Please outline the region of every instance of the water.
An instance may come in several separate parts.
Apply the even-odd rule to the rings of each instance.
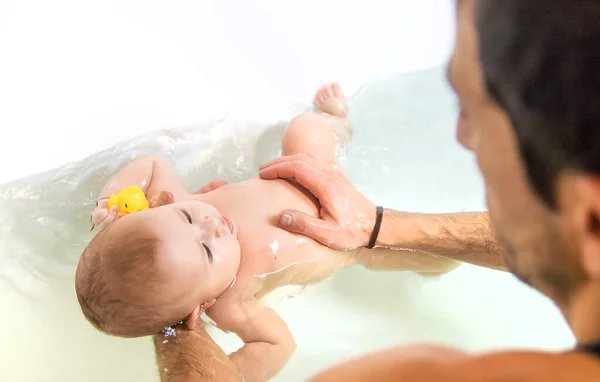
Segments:
[[[81,315],[74,292],[73,277],[78,257],[90,236],[89,216],[97,192],[112,173],[136,156],[159,153],[177,165],[189,188],[198,187],[216,177],[236,182],[255,175],[258,165],[278,154],[284,123],[267,126],[238,121],[223,116],[196,127],[160,131],[145,135],[93,155],[83,161],[0,186],[0,311],[3,345],[0,349],[0,380],[4,382],[21,381],[158,381],[151,341],[146,338],[129,340],[107,337],[93,330]],[[434,341],[474,350],[520,347],[560,349],[572,345],[574,339],[552,303],[504,273],[465,266],[436,280],[405,272],[372,272],[357,267],[344,271],[323,283],[303,291],[287,290],[266,298],[288,323],[300,348],[276,381],[300,381],[335,362],[372,349],[418,341]],[[483,210],[483,188],[472,157],[460,149],[452,137],[456,110],[455,100],[443,81],[443,68],[396,76],[364,87],[350,101],[350,118],[354,125],[354,137],[346,149],[344,163],[347,173],[366,196],[388,207],[412,211],[435,212]],[[213,330],[214,337],[228,352],[242,345],[236,337]]]

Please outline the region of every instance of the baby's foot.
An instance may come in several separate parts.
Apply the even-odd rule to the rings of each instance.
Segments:
[[[336,122],[332,125],[337,140],[342,145],[348,141],[353,135],[353,129],[352,124],[347,120],[348,110],[348,106],[344,95],[339,84],[334,83],[322,87],[316,92],[313,103],[316,110],[324,113],[333,117]]]
[[[316,92],[313,103],[315,108],[317,110],[339,118],[346,119],[348,112],[348,106],[344,95],[339,84],[334,83],[322,87]]]

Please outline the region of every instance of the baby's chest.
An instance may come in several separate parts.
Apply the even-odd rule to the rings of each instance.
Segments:
[[[266,229],[262,235],[255,235],[253,240],[242,243],[242,262],[240,268],[239,276],[252,281],[254,294],[263,295],[279,287],[287,285],[308,285],[322,280],[327,277],[337,268],[338,262],[337,253],[309,239],[278,229],[274,230]]]

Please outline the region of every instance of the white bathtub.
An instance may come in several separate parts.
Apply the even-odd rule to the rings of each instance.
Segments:
[[[298,102],[307,103],[318,84],[338,80],[352,97],[350,117],[356,128],[355,140],[348,147],[347,171],[360,189],[382,205],[413,211],[438,212],[484,209],[481,181],[471,157],[453,141],[454,99],[444,84],[442,66],[451,49],[453,28],[452,2],[440,0],[402,1],[372,0],[344,6],[341,1],[305,0],[298,6],[282,0],[191,1],[157,1],[3,0],[0,4],[0,125],[2,129],[0,182],[7,182],[77,161],[124,140],[159,129],[197,125],[196,133],[220,131],[220,124],[210,130],[206,121],[229,114],[225,128],[241,129],[249,140],[266,124],[292,115]],[[300,349],[277,380],[299,382],[334,362],[372,349],[418,341],[440,342],[472,350],[524,347],[560,349],[573,345],[573,338],[553,304],[506,274],[465,266],[439,279],[425,279],[410,273],[377,273],[359,269],[350,269],[282,304],[272,297],[296,338]],[[96,175],[82,170],[111,159],[110,151],[83,162],[3,186],[0,206],[0,320],[3,344],[0,348],[0,381],[157,381],[152,348],[148,339],[126,340],[106,337],[94,331],[82,318],[73,293],[73,275],[83,230],[71,228],[85,220],[86,208],[69,203],[93,198],[79,182],[93,183]],[[228,351],[240,344],[233,337],[214,332],[216,338]],[[64,200],[57,196],[57,190],[66,190]],[[224,158],[225,165],[236,164],[232,158]],[[247,162],[261,160],[261,152]],[[209,170],[220,171],[216,163]]]

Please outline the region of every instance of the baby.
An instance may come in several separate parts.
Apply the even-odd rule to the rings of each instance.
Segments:
[[[105,202],[98,205],[91,218],[103,226],[81,255],[76,274],[76,291],[84,316],[98,329],[112,335],[130,337],[154,334],[170,326],[193,329],[204,312],[223,330],[235,332],[246,344],[229,356],[246,381],[265,381],[278,373],[293,355],[296,344],[286,324],[274,311],[261,303],[260,297],[279,287],[292,284],[304,285],[318,282],[330,276],[335,270],[357,264],[374,269],[391,269],[440,272],[451,269],[456,263],[416,253],[386,256],[386,250],[334,251],[314,241],[277,228],[274,218],[284,209],[296,209],[313,216],[319,216],[319,204],[310,194],[292,181],[253,179],[229,185],[222,181],[212,182],[201,192],[187,193],[175,170],[161,158],[136,159],[111,179],[101,192],[100,200],[130,185],[139,185],[155,207],[118,218],[115,211],[108,211]],[[338,84],[319,88],[314,100],[316,112],[299,115],[290,122],[283,139],[282,150],[284,155],[303,153],[334,166],[338,136],[343,142],[350,134],[350,125],[347,119],[347,103]],[[364,222],[372,228],[376,213]]]

